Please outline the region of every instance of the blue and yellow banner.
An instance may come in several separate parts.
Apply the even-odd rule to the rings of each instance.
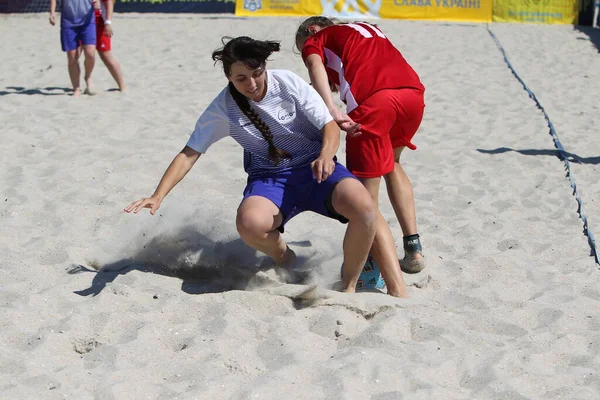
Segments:
[[[300,16],[323,15],[330,17],[347,18],[378,18],[426,20],[489,22],[492,20],[492,0],[236,0],[235,14],[241,16]]]
[[[552,24],[576,24],[579,16],[579,0],[494,0],[493,11],[493,21],[498,22],[537,23]]]

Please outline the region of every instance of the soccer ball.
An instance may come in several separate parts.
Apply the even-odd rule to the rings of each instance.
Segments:
[[[385,288],[385,282],[381,275],[380,271],[374,259],[369,255],[361,273],[358,280],[357,284],[356,289],[381,289]],[[343,278],[343,264],[339,275]]]

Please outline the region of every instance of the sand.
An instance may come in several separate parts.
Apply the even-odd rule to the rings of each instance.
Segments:
[[[157,214],[126,215],[122,209],[132,201],[151,194],[172,157],[184,146],[200,113],[226,83],[219,67],[214,67],[210,55],[225,34],[282,40],[283,52],[274,55],[269,67],[290,69],[307,79],[300,58],[291,51],[298,18],[236,19],[230,16],[115,14],[113,52],[121,63],[130,92],[121,95],[99,58],[93,75],[98,95],[71,98],[65,55],[60,51],[59,28],[48,25],[46,14],[0,16],[0,114],[1,156],[0,195],[0,392],[3,398],[28,399],[591,399],[600,398],[600,292],[598,265],[594,263],[563,163],[557,158],[544,116],[511,73],[485,25],[383,20],[379,24],[419,73],[427,89],[425,119],[414,141],[419,150],[402,155],[414,185],[419,226],[428,267],[419,274],[405,275],[411,298],[403,301],[380,293],[341,294],[330,289],[338,278],[344,225],[313,214],[303,214],[289,222],[285,236],[300,257],[310,280],[300,284],[284,284],[264,257],[242,244],[235,229],[235,214],[245,183],[241,148],[230,138],[216,143],[165,201]],[[593,232],[600,237],[600,141],[596,135],[599,121],[600,56],[586,36],[570,26],[491,25],[515,67],[546,109],[566,150],[583,162],[570,165]],[[402,256],[400,228],[382,187],[381,211],[389,221]]]

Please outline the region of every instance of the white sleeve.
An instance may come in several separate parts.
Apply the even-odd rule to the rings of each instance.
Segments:
[[[200,116],[195,126],[195,128],[188,141],[187,146],[200,153],[205,153],[210,146],[219,140],[230,135],[230,129],[226,103],[227,87],[216,97]]]
[[[277,76],[293,95],[298,100],[300,109],[316,128],[321,129],[329,122],[333,119],[324,101],[315,89],[299,76],[289,71],[279,70]]]

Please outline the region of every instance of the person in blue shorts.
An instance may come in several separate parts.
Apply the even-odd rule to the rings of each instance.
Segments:
[[[84,64],[86,88],[84,94],[94,95],[91,77],[95,62],[96,40],[96,34],[95,15],[94,8],[98,6],[98,0],[61,0],[61,14],[61,46],[63,51],[67,53],[69,75],[73,88],[73,96],[79,96],[81,92],[80,87],[80,72],[78,47],[82,45],[85,58]],[[50,13],[49,22],[53,27],[56,23],[55,13],[56,11],[56,0],[50,0]]]
[[[224,137],[230,136],[240,144],[244,151],[244,166],[248,178],[242,201],[237,211],[236,225],[242,240],[250,246],[272,258],[278,265],[286,267],[295,264],[295,254],[287,245],[282,236],[285,224],[295,216],[305,211],[312,211],[347,224],[343,245],[344,261],[342,291],[354,292],[360,274],[366,261],[377,230],[384,229],[392,236],[388,226],[379,226],[376,206],[365,187],[342,165],[337,162],[335,155],[340,143],[340,131],[319,94],[308,83],[292,72],[284,70],[266,70],[266,59],[281,48],[279,42],[255,40],[247,37],[239,37],[226,42],[223,48],[212,53],[213,60],[222,62],[225,75],[229,82],[200,116],[186,145],[168,167],[153,195],[133,202],[124,211],[137,213],[144,208],[149,208],[152,215],[156,213],[165,197],[187,174],[201,155],[213,144]],[[390,296],[406,297],[406,288],[400,270],[392,265],[380,265]],[[394,255],[396,250],[392,245],[382,250]]]

